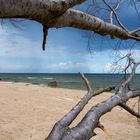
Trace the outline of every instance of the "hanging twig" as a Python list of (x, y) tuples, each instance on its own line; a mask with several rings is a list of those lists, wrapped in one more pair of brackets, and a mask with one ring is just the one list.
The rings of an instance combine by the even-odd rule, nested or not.
[(46, 47), (46, 42), (48, 34), (48, 27), (45, 25), (43, 25), (43, 39), (42, 48), (44, 52)]

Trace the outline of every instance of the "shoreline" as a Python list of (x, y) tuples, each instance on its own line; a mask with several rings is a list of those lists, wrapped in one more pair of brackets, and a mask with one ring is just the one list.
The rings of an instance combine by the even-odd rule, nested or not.
[[(86, 91), (74, 89), (54, 88), (44, 86), (29, 84), (27, 87), (26, 83), (22, 83), (4, 82), (0, 81), (0, 109), (1, 107), (0, 116), (0, 140), (42, 140), (48, 135), (52, 128), (54, 124), (74, 106), (84, 95)], [(104, 125), (107, 130), (107, 134), (97, 128), (96, 133), (99, 134), (90, 140), (100, 140), (98, 139), (106, 140), (110, 139), (115, 140), (139, 140), (140, 136), (140, 127), (137, 122), (136, 118), (131, 115), (127, 112), (118, 107), (116, 107), (110, 112), (104, 115), (101, 119), (102, 124)], [(89, 109), (94, 105), (110, 97), (112, 93), (104, 93), (100, 95), (93, 98), (84, 109), (77, 118), (72, 124), (72, 126), (78, 123)], [(132, 104), (136, 101), (132, 99), (132, 103), (130, 100), (130, 104)]]
[[(20, 84), (25, 86), (29, 86), (29, 85), (42, 87), (47, 88), (56, 89), (69, 90), (80, 91), (84, 92), (82, 91), (86, 92), (87, 90), (82, 89), (84, 90), (80, 89), (70, 88), (64, 88), (57, 86), (59, 87), (50, 87), (47, 85), (41, 84), (37, 84), (25, 82), (21, 82), (7, 81), (0, 81), (0, 85), (1, 83), (6, 84)], [(85, 85), (84, 85), (85, 87), (87, 86)]]

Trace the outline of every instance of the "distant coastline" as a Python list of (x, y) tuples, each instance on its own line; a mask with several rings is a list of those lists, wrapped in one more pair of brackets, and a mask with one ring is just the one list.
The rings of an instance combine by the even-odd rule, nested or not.
[[(62, 88), (73, 89), (86, 90), (86, 88), (83, 81), (78, 73), (0, 73), (0, 81), (17, 82), (34, 84), (36, 85), (40, 85), (47, 86), (49, 82), (56, 81), (57, 81), (58, 85), (58, 87)], [(124, 76), (123, 74), (105, 73), (87, 73), (85, 74), (90, 81), (95, 90), (100, 89), (98, 88), (103, 88), (109, 85), (117, 85), (122, 81)], [(140, 79), (140, 74), (136, 74), (134, 79), (132, 82), (133, 86), (138, 87), (139, 87)]]

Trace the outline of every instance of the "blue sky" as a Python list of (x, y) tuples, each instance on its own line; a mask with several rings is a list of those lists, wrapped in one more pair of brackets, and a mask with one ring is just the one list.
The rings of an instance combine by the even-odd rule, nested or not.
[[(133, 44), (133, 42), (128, 41), (126, 45), (126, 41), (122, 43), (122, 46), (119, 52), (113, 49), (116, 48), (117, 42), (112, 40), (108, 37), (104, 37), (104, 41), (101, 36), (98, 35), (90, 41), (90, 48), (92, 51), (92, 55), (91, 55), (87, 46), (87, 40), (88, 40), (86, 36), (89, 35), (89, 32), (71, 28), (54, 29), (49, 29), (49, 33), (46, 47), (46, 51), (42, 51), (41, 45), (42, 43), (42, 27), (38, 22), (31, 21), (25, 20), (27, 21), (18, 22), (22, 29), (17, 29), (7, 21), (4, 22), (4, 25), (0, 26), (0, 72), (21, 73), (75, 73), (79, 72), (94, 73), (106, 73), (111, 72), (112, 64), (114, 60), (117, 53), (125, 54), (129, 51), (128, 46)], [(140, 21), (136, 14), (134, 9), (130, 6), (127, 10), (122, 9), (122, 12), (120, 9), (119, 15), (124, 23), (129, 29), (134, 28), (140, 25)], [(136, 44), (132, 52), (136, 59), (140, 61), (140, 51), (139, 46), (140, 45)], [(140, 72), (139, 68), (136, 72)]]

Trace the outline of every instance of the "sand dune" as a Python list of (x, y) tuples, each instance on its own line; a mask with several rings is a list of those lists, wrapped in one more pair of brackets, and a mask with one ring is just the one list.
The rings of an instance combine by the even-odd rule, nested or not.
[[(64, 114), (68, 112), (72, 107), (87, 91), (75, 90), (63, 89), (44, 87), (40, 87), (42, 86), (20, 83), (0, 82), (0, 136), (0, 140), (43, 140), (48, 134), (52, 128), (55, 122), (61, 118)], [(124, 139), (131, 140), (140, 140), (140, 125), (138, 125), (136, 118), (131, 115), (118, 107), (117, 107), (109, 113), (105, 115), (101, 118), (101, 121), (104, 125), (107, 131), (107, 134), (100, 130), (96, 130), (98, 135), (91, 140), (126, 140)], [(112, 93), (105, 93), (92, 99), (86, 107), (78, 117), (77, 120), (71, 125), (74, 126), (78, 122), (89, 108), (93, 105), (109, 97)], [(131, 104), (135, 102), (134, 99)]]

